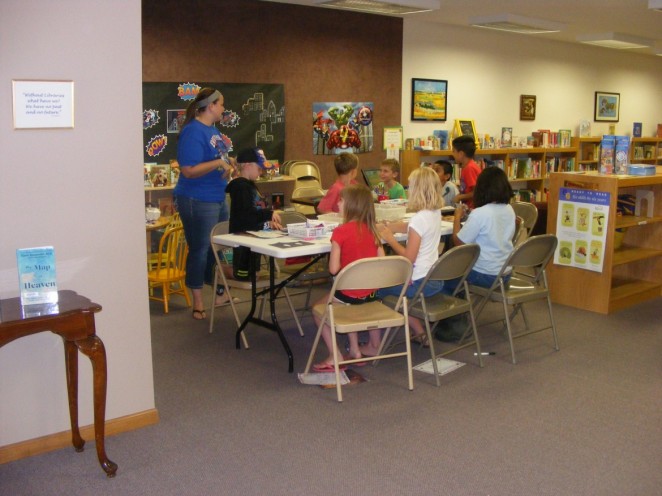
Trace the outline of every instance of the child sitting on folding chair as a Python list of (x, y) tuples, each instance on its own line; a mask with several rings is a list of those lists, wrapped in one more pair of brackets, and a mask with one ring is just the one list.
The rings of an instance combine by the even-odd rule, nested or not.
[[(356, 184), (345, 187), (340, 193), (339, 209), (343, 217), (344, 223), (334, 229), (331, 236), (331, 249), (329, 261), (329, 272), (334, 275), (347, 265), (359, 259), (381, 256), (385, 256), (375, 221), (376, 217), (372, 194), (366, 186)], [(337, 301), (349, 304), (360, 304), (376, 300), (375, 289), (369, 290), (351, 290), (337, 291), (333, 298)], [(313, 365), (313, 370), (319, 372), (334, 371), (333, 346), (330, 326), (325, 324), (322, 331), (322, 336), (330, 354), (325, 360)], [(361, 358), (357, 332), (348, 333), (349, 345), (349, 354), (351, 358)], [(315, 305), (327, 303), (329, 295), (325, 294)], [(318, 328), (321, 322), (315, 314), (315, 321)], [(339, 361), (343, 357), (337, 357)]]
[[(516, 215), (510, 204), (513, 194), (512, 188), (505, 172), (497, 167), (488, 167), (479, 174), (473, 194), (474, 209), (470, 213), (465, 223), (461, 227), (461, 220), (465, 213), (465, 205), (460, 205), (455, 209), (452, 240), (456, 246), (476, 242), (481, 248), (479, 257), (467, 278), (469, 284), (490, 288), (496, 277), (513, 250), (513, 238), (516, 227)], [(453, 342), (459, 340), (466, 328), (466, 322), (459, 318), (457, 323), (449, 319), (438, 326), (435, 335), (440, 341)], [(452, 294), (458, 281), (448, 281), (442, 291)]]
[[(424, 167), (413, 170), (409, 177), (409, 195), (408, 210), (416, 212), (409, 222), (385, 223), (381, 226), (380, 235), (389, 245), (395, 254), (407, 257), (413, 264), (412, 282), (406, 292), (406, 298), (412, 298), (439, 256), (438, 250), (442, 233), (441, 210), (443, 203), (441, 181), (432, 168)], [(412, 334), (412, 340), (428, 348), (429, 343), (421, 320), (410, 316), (409, 323)], [(381, 340), (379, 333), (370, 333), (370, 343), (361, 348), (362, 354), (366, 356), (377, 355)], [(424, 290), (425, 297), (441, 292), (444, 283), (436, 281), (430, 281)], [(402, 285), (380, 289), (377, 294), (379, 299), (392, 295), (399, 296)], [(402, 246), (394, 236), (393, 232), (408, 233), (406, 246)]]

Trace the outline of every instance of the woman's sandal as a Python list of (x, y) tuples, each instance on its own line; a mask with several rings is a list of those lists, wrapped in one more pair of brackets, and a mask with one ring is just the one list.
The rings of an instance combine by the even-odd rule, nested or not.
[(411, 342), (420, 344), (423, 348), (429, 348), (429, 342), (427, 334), (420, 334), (422, 335), (412, 336), (410, 339)]
[(205, 310), (197, 310), (195, 308), (192, 312), (192, 316), (194, 320), (202, 320), (206, 319), (206, 314)]

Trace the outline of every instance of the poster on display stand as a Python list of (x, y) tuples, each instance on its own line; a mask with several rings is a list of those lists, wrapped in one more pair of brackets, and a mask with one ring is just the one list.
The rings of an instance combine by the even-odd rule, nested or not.
[(571, 188), (560, 188), (559, 195), (559, 202), (556, 234), (559, 242), (554, 258), (555, 264), (573, 267), (598, 272), (603, 272), (606, 238), (606, 233), (609, 217), (610, 193), (606, 192)]

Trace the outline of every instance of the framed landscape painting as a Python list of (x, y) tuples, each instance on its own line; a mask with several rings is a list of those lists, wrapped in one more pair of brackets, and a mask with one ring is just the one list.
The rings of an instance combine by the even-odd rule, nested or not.
[(613, 93), (598, 91), (595, 92), (594, 113), (594, 121), (613, 122), (619, 122), (620, 93)]
[(422, 79), (412, 78), (412, 92), (411, 115), (411, 120), (416, 121), (447, 121), (447, 96), (448, 82), (445, 80)]

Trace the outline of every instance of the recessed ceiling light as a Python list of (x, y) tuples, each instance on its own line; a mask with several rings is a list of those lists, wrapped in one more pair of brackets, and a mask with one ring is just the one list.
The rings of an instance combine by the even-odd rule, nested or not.
[(392, 2), (388, 2), (376, 0), (313, 0), (315, 4), (328, 7), (349, 10), (379, 14), (405, 14), (425, 12), (433, 10), (438, 10), (440, 7), (440, 0), (395, 0)]
[(522, 16), (510, 14), (500, 14), (488, 16), (473, 17), (468, 20), (472, 26), (503, 31), (525, 34), (537, 34), (558, 32), (566, 28), (565, 24), (541, 19), (530, 18)]
[(612, 32), (608, 33), (585, 35), (579, 35), (576, 40), (583, 43), (595, 45), (603, 47), (618, 49), (623, 49), (646, 48), (651, 46), (651, 41), (643, 38), (620, 33)]

